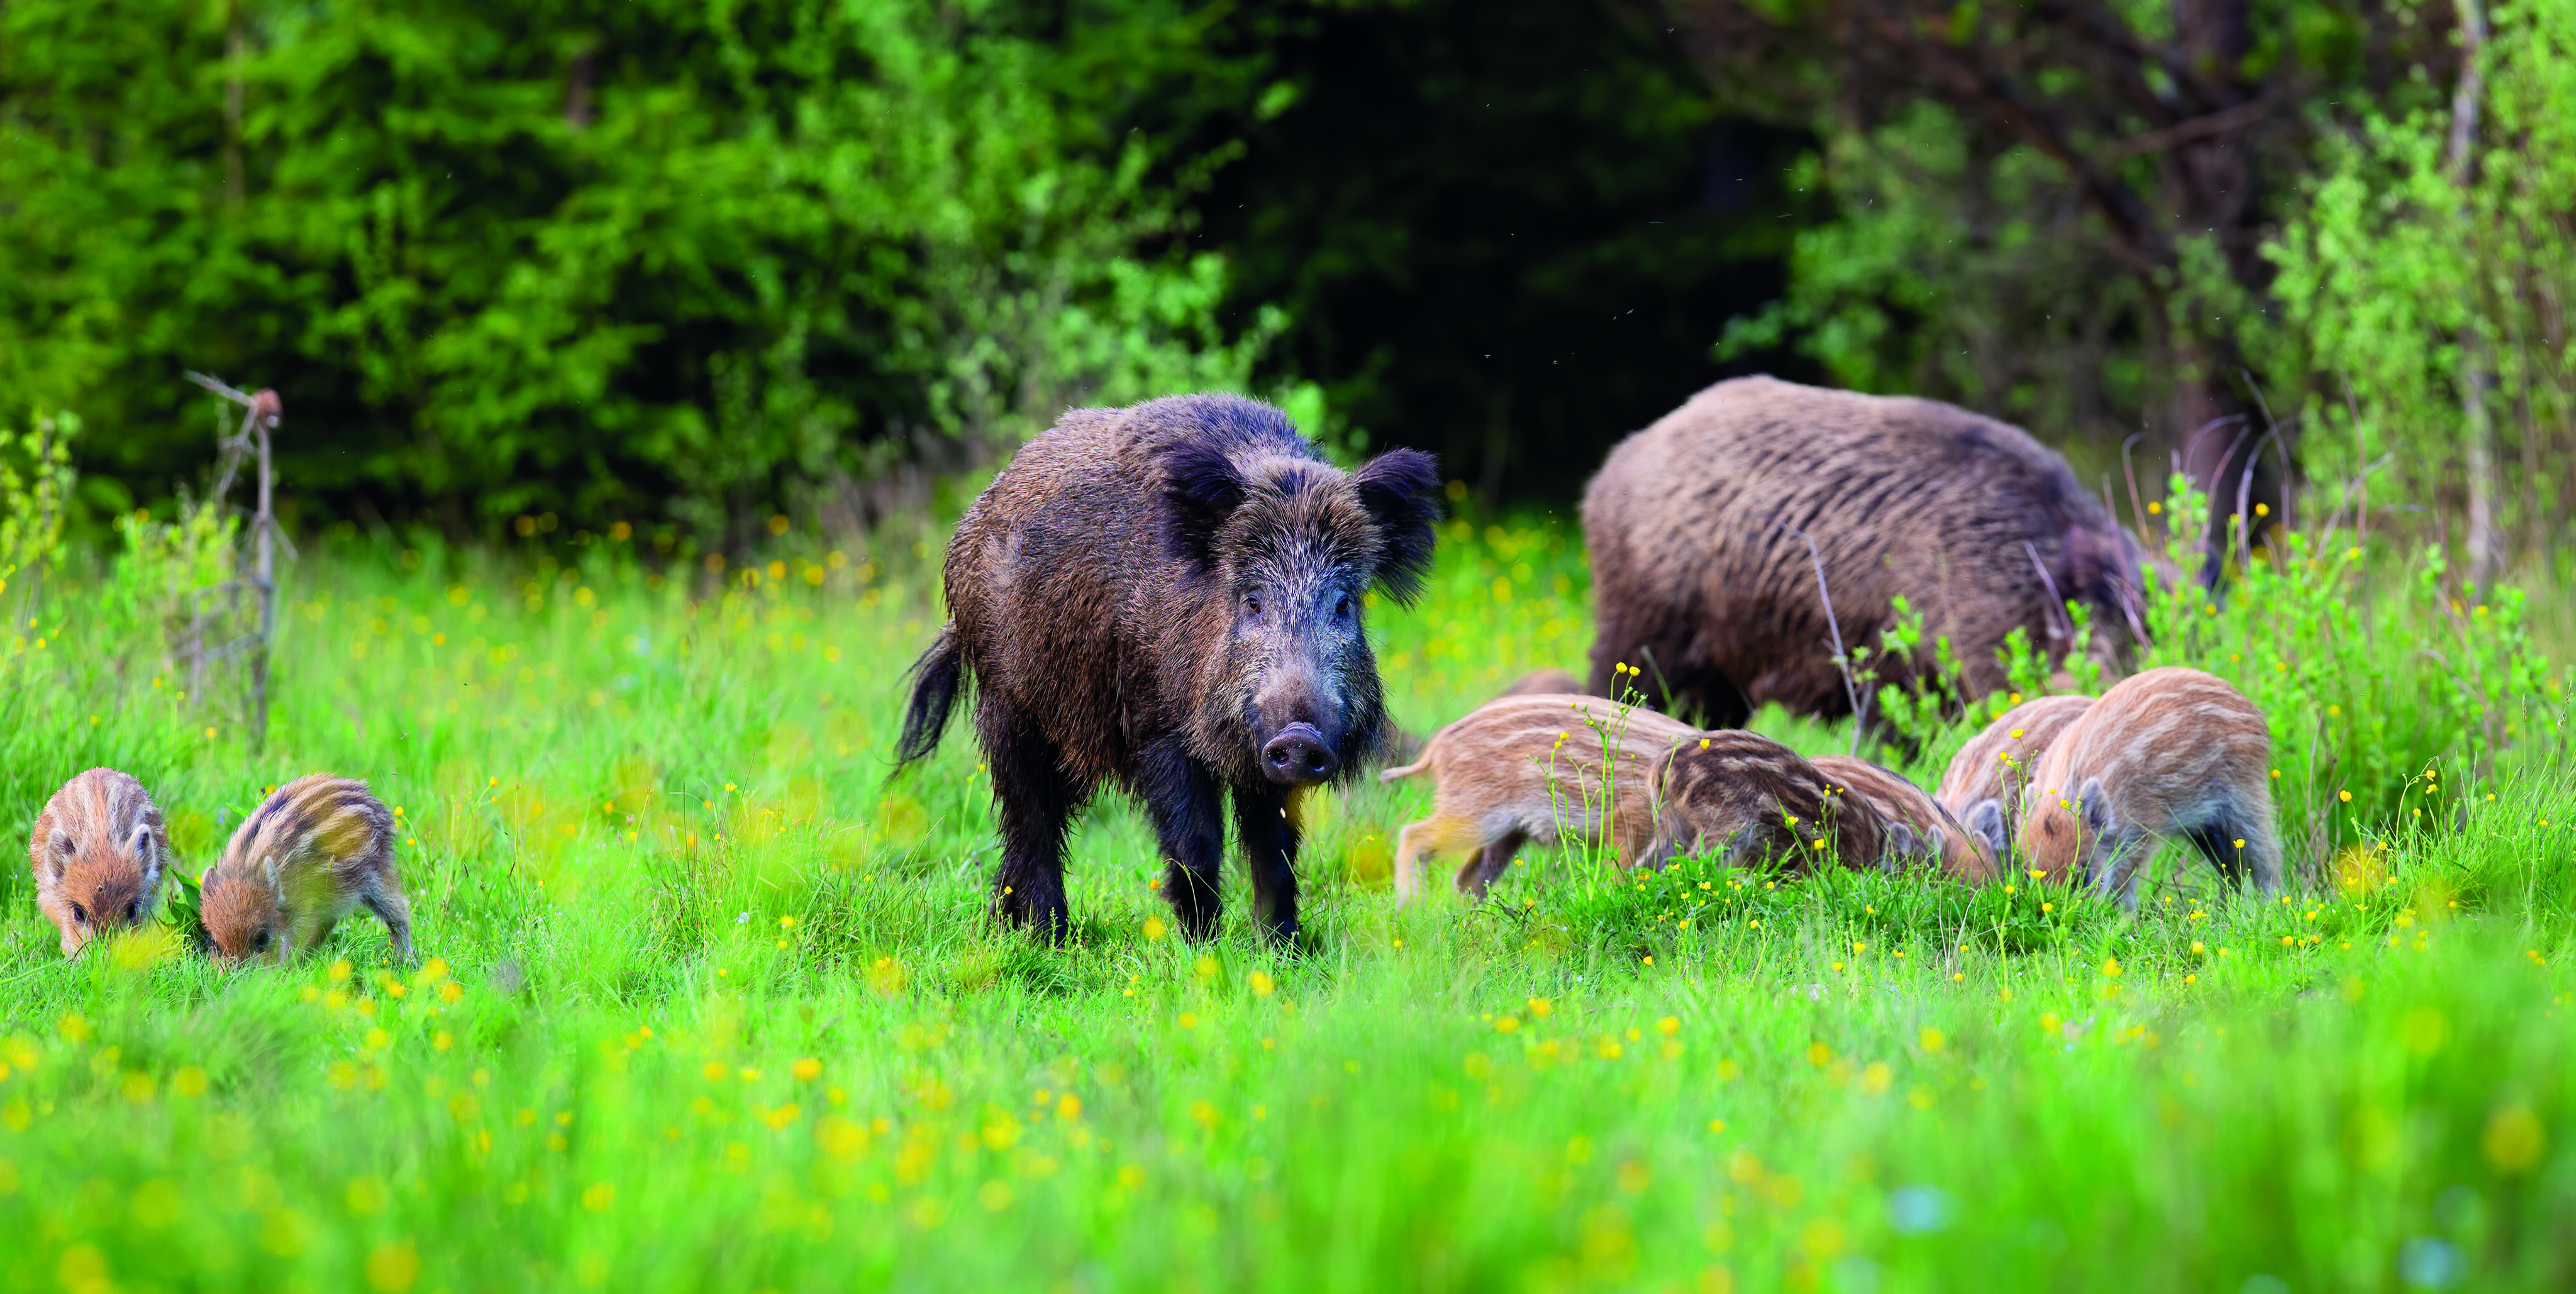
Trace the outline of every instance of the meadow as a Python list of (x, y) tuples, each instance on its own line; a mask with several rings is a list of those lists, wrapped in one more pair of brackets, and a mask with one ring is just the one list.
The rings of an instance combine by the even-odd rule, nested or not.
[[(936, 627), (933, 532), (846, 552), (784, 528), (761, 566), (714, 570), (626, 527), (482, 553), (345, 530), (318, 537), (291, 569), (266, 749), (164, 662), (143, 583), (108, 566), (55, 585), (1, 646), (0, 817), (23, 831), (54, 786), (93, 763), (127, 768), (155, 791), (186, 865), (201, 868), (264, 790), (310, 770), (366, 777), (399, 814), (422, 963), (391, 966), (383, 929), (362, 916), (294, 967), (226, 973), (152, 932), (65, 963), (14, 864), (0, 892), (0, 1290), (1415, 1290), (2562, 1289), (2576, 1286), (2576, 792), (2568, 782), (2565, 687), (2523, 637), (2518, 597), (2467, 598), (2436, 559), (2340, 534), (2284, 537), (2218, 600), (2160, 594), (2154, 661), (2196, 663), (2234, 680), (2272, 716), (2293, 890), (2276, 904), (2225, 894), (2199, 863), (2168, 854), (2135, 914), (2027, 879), (1971, 890), (1912, 875), (1789, 877), (1688, 864), (1629, 877), (1578, 850), (1529, 851), (1484, 904), (1391, 902), (1389, 841), (1428, 807), (1428, 786), (1360, 784), (1309, 804), (1306, 942), (1285, 952), (1256, 937), (1231, 860), (1225, 933), (1195, 946), (1169, 928), (1150, 831), (1123, 799), (1100, 800), (1071, 842), (1072, 946), (1048, 949), (983, 920), (996, 837), (974, 749), (957, 731), (928, 765), (888, 778), (906, 667)], [(1424, 733), (1533, 667), (1581, 668), (1591, 629), (1579, 533), (1543, 516), (1452, 520), (1424, 601), (1369, 611), (1394, 715)], [(1897, 704), (1926, 782), (1973, 731)], [(1755, 725), (1808, 751), (1846, 750), (1852, 729), (1764, 714)]]

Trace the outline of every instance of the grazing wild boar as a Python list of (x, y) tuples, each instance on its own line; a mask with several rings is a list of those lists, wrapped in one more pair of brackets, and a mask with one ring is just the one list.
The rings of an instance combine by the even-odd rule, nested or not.
[(1649, 794), (1657, 807), (1658, 831), (1647, 852), (1650, 863), (1721, 850), (1727, 865), (1743, 865), (1780, 857), (1794, 870), (1807, 871), (1828, 858), (1838, 866), (1865, 870), (1880, 865), (1888, 832), (1885, 820), (1864, 798), (1846, 793), (1811, 762), (1776, 741), (1740, 729), (1704, 732), (1654, 761), (1649, 772)]
[(1910, 861), (1936, 866), (1949, 878), (1977, 884), (1998, 878), (1998, 857), (1934, 798), (1902, 775), (1866, 759), (1822, 754), (1810, 760), (1819, 771), (1851, 793), (1865, 799), (1888, 825), (1883, 861), (1900, 866)]
[(318, 947), (340, 920), (362, 905), (385, 922), (397, 958), (407, 963), (413, 956), (411, 912), (395, 866), (393, 817), (362, 781), (315, 773), (278, 788), (245, 818), (203, 880), (201, 901), (205, 926), (218, 954), (226, 963), (281, 962)]
[(2226, 681), (2197, 670), (2167, 666), (2142, 672), (2110, 688), (2044, 752), (2024, 799), (2019, 838), (2033, 868), (2053, 876), (2078, 876), (2129, 907), (2135, 904), (2136, 874), (2162, 839), (2178, 836), (2188, 841), (2233, 885), (2250, 876), (2264, 898), (2279, 894), (2282, 866), (2269, 786), (2270, 737), (2264, 715)]
[[(1597, 610), (1591, 691), (1608, 692), (1621, 662), (1643, 668), (1638, 684), (1656, 706), (1719, 728), (1740, 725), (1758, 705), (1776, 700), (1795, 713), (1836, 716), (1851, 710), (1815, 568), (1819, 561), (1844, 646), (1875, 648), (1896, 619), (1892, 601), (1901, 595), (1925, 619), (1925, 653), (1943, 636), (1954, 646), (1971, 697), (2005, 684), (1994, 653), (2015, 627), (2055, 658), (2073, 645), (2066, 601), (2091, 607), (2092, 654), (2109, 663), (2144, 633), (2137, 547), (2057, 456), (2019, 429), (1940, 402), (1817, 389), (1760, 377), (1719, 382), (1617, 447), (1587, 488), (1582, 510)], [(1903, 683), (1926, 662), (1883, 661), (1881, 682)]]
[(74, 957), (92, 938), (137, 925), (153, 910), (170, 850), (163, 815), (141, 784), (124, 772), (102, 767), (81, 772), (63, 785), (40, 812), (31, 835), (29, 855), (40, 909), (58, 928), (62, 954)]
[[(1634, 865), (1643, 854), (1656, 826), (1646, 792), (1648, 768), (1655, 758), (1698, 732), (1641, 706), (1622, 714), (1607, 700), (1575, 694), (1504, 695), (1434, 732), (1417, 762), (1383, 770), (1380, 781), (1391, 782), (1431, 771), (1437, 788), (1433, 815), (1401, 829), (1393, 867), (1399, 903), (1421, 894), (1425, 859), (1436, 855), (1465, 854), (1454, 885), (1472, 900), (1481, 899), (1526, 843), (1554, 846), (1567, 834), (1588, 844), (1609, 843), (1620, 866)], [(1608, 795), (1604, 794), (1602, 766), (1606, 732), (1611, 759)]]
[(2022, 794), (2049, 746), (2094, 704), (2094, 697), (2078, 695), (2053, 695), (2031, 699), (2007, 710), (1959, 750), (1946, 767), (1937, 795), (1942, 804), (1983, 841), (1997, 859), (2010, 855), (2013, 825), (2019, 821)]
[(1278, 409), (1228, 394), (1171, 397), (1123, 409), (1074, 410), (1024, 447), (969, 509), (946, 549), (945, 590), (952, 618), (920, 660), (897, 757), (907, 763), (932, 752), (961, 687), (976, 687), (975, 726), (992, 778), (1004, 839), (993, 904), (998, 915), (1060, 940), (1070, 925), (1062, 874), (1066, 824), (1104, 782), (1142, 798), (1169, 866), (1163, 887), (1183, 931), (1195, 940), (1215, 932), (1228, 795), (1261, 918), (1275, 938), (1292, 940), (1298, 927), (1293, 861), (1299, 830), (1293, 811), (1299, 789), (1353, 776), (1385, 736), (1380, 685), (1361, 617), (1370, 585), (1409, 604), (1432, 557), (1439, 486), (1432, 458), (1415, 450), (1393, 450), (1348, 473), (1329, 465)]

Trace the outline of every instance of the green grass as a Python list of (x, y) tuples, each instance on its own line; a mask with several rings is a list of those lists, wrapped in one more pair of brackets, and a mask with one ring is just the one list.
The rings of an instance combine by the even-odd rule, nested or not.
[[(2171, 856), (2135, 918), (2061, 891), (1850, 875), (1796, 882), (1687, 865), (1639, 879), (1533, 851), (1483, 906), (1390, 903), (1387, 842), (1428, 805), (1427, 787), (1363, 785), (1312, 806), (1307, 951), (1284, 957), (1253, 935), (1234, 875), (1224, 936), (1192, 947), (1166, 929), (1151, 836), (1130, 804), (1104, 798), (1071, 841), (1075, 947), (1039, 949), (981, 919), (996, 842), (974, 751), (958, 732), (928, 765), (888, 781), (904, 669), (936, 623), (918, 559), (783, 557), (787, 579), (710, 591), (651, 579), (624, 545), (401, 557), (338, 539), (295, 568), (269, 752), (178, 687), (149, 639), (68, 590), (26, 628), (0, 708), (0, 799), (21, 830), (61, 779), (101, 761), (143, 776), (196, 867), (267, 787), (316, 769), (368, 778), (402, 815), (423, 968), (389, 968), (383, 931), (362, 917), (295, 968), (230, 974), (144, 939), (65, 964), (19, 870), (0, 885), (0, 1289), (1833, 1289), (2564, 1289), (2576, 1284), (2576, 983), (2576, 813), (2553, 712), (2522, 696), (2505, 746), (2391, 713), (2351, 740), (2402, 740), (2282, 905), (2228, 899)], [(1371, 612), (1398, 719), (1424, 732), (1531, 667), (1581, 667), (1590, 626), (1578, 546), (1560, 528), (1451, 526), (1425, 603)], [(2171, 646), (2255, 687), (2305, 641), (2248, 597)], [(2336, 669), (2411, 680), (2419, 646), (2383, 632)], [(1758, 726), (1810, 750), (1841, 749), (1848, 730), (1764, 715)], [(1964, 733), (1947, 732), (1909, 770), (1928, 780)]]

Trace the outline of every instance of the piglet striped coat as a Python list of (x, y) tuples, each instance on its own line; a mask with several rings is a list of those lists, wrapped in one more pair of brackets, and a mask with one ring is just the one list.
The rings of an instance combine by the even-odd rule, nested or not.
[(2019, 838), (2032, 866), (2054, 876), (2077, 876), (2134, 907), (2137, 871), (2161, 840), (2178, 837), (2188, 842), (2232, 884), (2250, 877), (2264, 897), (2278, 895), (2282, 864), (2269, 787), (2270, 739), (2264, 715), (2228, 682), (2198, 670), (2169, 667), (2143, 671), (2108, 690), (2044, 753), (2025, 797)]
[(100, 767), (77, 774), (54, 795), (37, 818), (30, 840), (30, 859), (40, 910), (58, 927), (62, 954), (70, 958), (98, 935), (138, 924), (152, 911), (170, 850), (162, 812), (137, 780), (121, 771)]
[(2055, 695), (2030, 699), (2006, 711), (1961, 748), (1947, 766), (1936, 794), (1942, 805), (1981, 840), (1998, 859), (2011, 849), (2013, 825), (2018, 821), (2022, 796), (2047, 749), (2095, 703), (2090, 695)]
[(413, 958), (410, 909), (396, 870), (392, 816), (362, 781), (316, 773), (279, 788), (246, 817), (203, 882), (204, 920), (219, 955), (228, 962), (283, 961), (319, 946), (339, 920), (364, 905), (387, 925), (397, 958)]

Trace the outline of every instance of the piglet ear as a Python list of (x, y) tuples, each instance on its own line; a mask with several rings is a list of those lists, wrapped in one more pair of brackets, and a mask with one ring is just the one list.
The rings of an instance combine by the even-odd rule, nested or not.
[(138, 825), (129, 839), (128, 852), (137, 860), (147, 885), (157, 880), (162, 861), (156, 846), (152, 830), (148, 825)]
[(1999, 863), (2005, 858), (2007, 829), (2000, 799), (1990, 797), (1973, 804), (1964, 816), (1963, 824), (1971, 833), (1980, 838)]
[(1410, 606), (1431, 566), (1439, 514), (1437, 465), (1433, 455), (1413, 449), (1396, 449), (1371, 460), (1351, 473), (1360, 500), (1378, 526), (1382, 555), (1373, 577), (1399, 605)]
[(1243, 500), (1246, 492), (1244, 477), (1221, 448), (1204, 442), (1182, 442), (1167, 449), (1161, 456), (1164, 496), (1170, 508), (1166, 534), (1177, 554), (1202, 570), (1211, 564), (1215, 537)]
[(2100, 778), (2088, 778), (2079, 791), (2078, 803), (2087, 835), (2090, 839), (2099, 840), (2111, 834), (2116, 828), (2116, 820)]
[(1915, 858), (1927, 852), (1922, 837), (1908, 824), (1891, 819), (1886, 823), (1884, 831), (1883, 856), (1887, 861), (1886, 870), (1899, 870), (1906, 860)]

